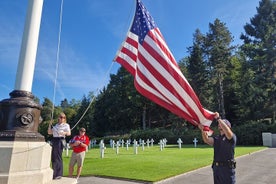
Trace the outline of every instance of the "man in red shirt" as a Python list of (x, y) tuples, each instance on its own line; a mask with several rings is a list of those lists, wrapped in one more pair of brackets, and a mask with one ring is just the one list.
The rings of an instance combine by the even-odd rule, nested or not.
[(86, 151), (88, 146), (90, 142), (89, 137), (85, 135), (86, 130), (84, 129), (86, 128), (80, 128), (79, 131), (79, 135), (72, 137), (74, 138), (70, 140), (69, 144), (70, 146), (73, 150), (69, 165), (69, 177), (72, 177), (74, 171), (74, 167), (77, 162), (77, 174), (76, 178), (78, 179), (80, 176), (84, 160)]

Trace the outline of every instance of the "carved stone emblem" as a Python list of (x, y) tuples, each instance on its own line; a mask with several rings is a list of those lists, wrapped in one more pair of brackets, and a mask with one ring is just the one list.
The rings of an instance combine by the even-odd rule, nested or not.
[(28, 125), (32, 123), (33, 122), (33, 118), (32, 114), (28, 113), (24, 113), (22, 114), (20, 119), (22, 124), (24, 125)]

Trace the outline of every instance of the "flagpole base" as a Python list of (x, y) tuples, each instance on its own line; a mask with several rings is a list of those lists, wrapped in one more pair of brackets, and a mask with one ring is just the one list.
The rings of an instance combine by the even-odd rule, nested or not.
[(38, 133), (38, 127), (41, 121), (40, 113), (43, 106), (34, 101), (34, 96), (31, 92), (19, 90), (15, 90), (10, 93), (10, 99), (5, 99), (0, 102), (0, 141), (45, 141), (44, 137)]

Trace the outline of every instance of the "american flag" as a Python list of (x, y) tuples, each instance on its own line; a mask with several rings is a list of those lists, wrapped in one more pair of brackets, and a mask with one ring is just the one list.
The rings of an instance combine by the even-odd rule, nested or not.
[(135, 15), (130, 30), (128, 31), (126, 39), (117, 53), (114, 60), (119, 63), (134, 76), (134, 85), (139, 93), (175, 114), (185, 119), (194, 125), (198, 125), (198, 122), (207, 127), (210, 126), (214, 117), (214, 113), (203, 108), (196, 94), (182, 73), (177, 63), (169, 49), (159, 29), (151, 16), (141, 1), (142, 0), (137, 0)]

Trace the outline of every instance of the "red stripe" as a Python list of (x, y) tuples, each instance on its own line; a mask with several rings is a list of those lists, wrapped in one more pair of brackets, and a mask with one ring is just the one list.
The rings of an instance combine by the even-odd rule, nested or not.
[(131, 45), (136, 48), (138, 48), (138, 41), (131, 39), (133, 38), (127, 37), (125, 42), (129, 43)]
[[(138, 58), (143, 64), (152, 74), (156, 78), (158, 79), (160, 83), (172, 93), (173, 93), (174, 96), (181, 101), (182, 105), (186, 108), (191, 115), (195, 121), (199, 122), (199, 118), (198, 117), (191, 106), (187, 104), (180, 94), (178, 93), (172, 85), (172, 81), (168, 81), (162, 74), (160, 74), (158, 70), (150, 64), (148, 60), (143, 57), (142, 55), (138, 54)], [(143, 46), (155, 59), (157, 61), (166, 69), (175, 80), (179, 82), (183, 81), (181, 76), (179, 76), (177, 72), (170, 66), (166, 60), (162, 57), (152, 48), (144, 40), (143, 45)], [(181, 85), (184, 91), (186, 91), (185, 87), (190, 86), (185, 84), (186, 85)], [(189, 93), (188, 93), (189, 95), (191, 94)]]
[[(170, 74), (172, 74), (174, 78), (178, 78), (179, 79), (178, 82), (185, 90), (193, 100), (197, 106), (198, 108), (205, 117), (209, 117), (208, 119), (212, 120), (213, 118), (213, 114), (211, 114), (205, 111), (202, 106), (197, 96), (192, 88), (186, 80), (183, 80), (184, 76), (180, 77), (177, 72), (173, 73)], [(160, 48), (165, 50), (162, 50), (167, 56), (170, 60), (172, 64), (176, 64), (177, 68), (180, 70), (174, 58), (169, 50), (168, 51), (159, 40), (154, 37), (156, 36), (152, 33), (154, 32), (150, 30), (149, 35), (155, 42), (157, 46), (158, 44)], [(168, 67), (167, 70), (170, 71), (174, 71), (174, 69), (169, 65), (167, 63), (157, 52), (156, 54), (152, 54), (153, 56), (159, 56), (154, 58), (157, 59), (155, 60), (160, 61), (160, 64), (164, 63), (166, 64), (162, 66), (165, 68)], [(154, 29), (155, 32), (160, 35), (161, 38), (164, 38), (159, 30), (160, 29)], [(150, 49), (147, 49), (147, 50), (151, 53)], [(143, 45), (145, 45), (145, 42), (143, 42)], [(163, 39), (164, 43), (166, 42)], [(191, 111), (190, 113), (192, 113)], [(174, 75), (175, 74), (177, 75)]]
[[(137, 59), (137, 55), (135, 54), (127, 48), (125, 47), (127, 43), (137, 49), (138, 47), (138, 42), (129, 37), (127, 37), (120, 51), (122, 53), (123, 53), (128, 56), (134, 61), (138, 60)], [(128, 71), (134, 76), (135, 74), (136, 68), (132, 68), (134, 67), (124, 59), (118, 56), (115, 58), (115, 62), (116, 61), (119, 63)]]
[(136, 69), (131, 66), (127, 61), (120, 57), (116, 57), (115, 60), (116, 61), (121, 64), (124, 68), (134, 76), (136, 71)]
[(169, 50), (167, 50), (167, 48), (161, 43), (162, 42), (158, 40), (154, 34), (155, 33), (159, 35), (162, 39), (165, 44), (166, 44), (164, 38), (162, 34), (158, 28), (156, 28), (151, 31), (149, 31), (148, 36), (152, 38), (154, 41), (155, 39), (155, 43), (162, 49), (160, 50), (164, 50), (162, 51), (167, 54), (167, 56), (174, 65), (178, 68), (179, 68), (179, 67), (173, 56)]
[(137, 56), (132, 52), (126, 48), (124, 46), (121, 50), (121, 52), (127, 55), (134, 61), (136, 61)]
[[(159, 81), (162, 85), (170, 91), (177, 99), (181, 101), (182, 104), (188, 111), (192, 116), (190, 117), (191, 116), (186, 113), (185, 114), (181, 113), (182, 115), (180, 116), (186, 119), (192, 119), (198, 122), (198, 118), (197, 116), (192, 109), (182, 98), (174, 89), (172, 85), (157, 71), (153, 67), (149, 65), (147, 68)], [(149, 78), (142, 73), (141, 73), (139, 69), (137, 67), (137, 74), (150, 86), (156, 90), (161, 94), (162, 94), (162, 91), (161, 91), (155, 87), (153, 85), (151, 82), (150, 78)], [(175, 105), (174, 105), (168, 110), (172, 110), (172, 108), (176, 109), (179, 111), (184, 112), (184, 111)], [(144, 58), (143, 57), (139, 55), (139, 59), (144, 60)], [(173, 103), (172, 101), (165, 97), (163, 98), (165, 98), (172, 103)], [(189, 117), (189, 118), (186, 117), (190, 116)], [(143, 61), (146, 62), (148, 61)], [(163, 94), (162, 96), (164, 96)]]
[[(183, 75), (176, 61), (166, 44), (162, 34), (155, 24), (145, 8), (140, 1), (137, 1), (136, 13), (141, 13), (142, 10), (143, 17), (135, 16), (130, 30), (134, 33), (129, 32), (129, 35), (134, 38), (127, 37), (120, 51), (123, 54), (127, 55), (133, 61), (128, 61), (122, 58), (118, 55), (115, 60), (128, 70), (135, 78), (134, 83), (137, 90), (143, 95), (158, 104), (175, 114), (185, 119), (196, 126), (199, 123), (203, 123), (207, 120), (207, 125), (209, 126), (214, 115), (214, 113), (208, 111), (203, 108), (196, 94)], [(138, 32), (141, 31), (148, 31), (146, 36), (143, 40), (142, 45), (139, 45), (138, 38), (140, 36), (144, 36), (144, 32)], [(147, 29), (143, 30), (147, 25), (149, 21), (154, 28), (150, 31)], [(137, 54), (128, 49), (129, 45), (137, 49), (138, 49)], [(151, 55), (148, 59), (144, 52), (144, 51)], [(135, 67), (131, 62), (136, 63)], [(150, 61), (152, 57), (155, 61)], [(161, 70), (158, 68), (162, 66)], [(141, 9), (137, 8), (141, 6)], [(157, 85), (163, 85), (160, 87)], [(189, 99), (183, 99), (187, 97)], [(151, 29), (150, 25), (148, 28)], [(161, 73), (165, 71), (166, 73)]]
[[(168, 104), (166, 103), (168, 102), (162, 101), (164, 99), (161, 99), (153, 94), (155, 98), (153, 98), (150, 94), (150, 92), (147, 92), (145, 95), (144, 93), (146, 92), (142, 91), (142, 86), (140, 86), (139, 91), (142, 94), (146, 96), (146, 97), (159, 104), (163, 104), (162, 106), (173, 112), (177, 115), (186, 119), (192, 123), (194, 123), (196, 120), (184, 111), (171, 102), (170, 100), (165, 97), (160, 93), (160, 89), (158, 89), (152, 84), (151, 79), (146, 76), (137, 68), (137, 73), (136, 73), (144, 82), (145, 83), (152, 88), (159, 92), (159, 94), (172, 103)], [(136, 80), (134, 81), (137, 83)], [(137, 84), (136, 85), (137, 88)], [(146, 90), (145, 88), (144, 90)]]
[(192, 119), (189, 115), (182, 111), (177, 108), (174, 107), (176, 106), (168, 103), (167, 103), (158, 97), (156, 96), (152, 93), (148, 91), (139, 85), (137, 81), (135, 79), (134, 83), (137, 90), (140, 93), (144, 96), (145, 96), (149, 99), (161, 106), (175, 114), (185, 119), (195, 125), (197, 125), (198, 124), (194, 123)]
[[(187, 120), (193, 124), (197, 124), (194, 122), (199, 122), (198, 115), (194, 112), (193, 107), (190, 106), (174, 88), (172, 84), (154, 67), (150, 64), (148, 60), (144, 58), (141, 54), (137, 54), (139, 55), (139, 59), (143, 64), (161, 84), (171, 92), (177, 99), (181, 101), (182, 105), (187, 109), (191, 116), (178, 107), (170, 100), (163, 95), (161, 95), (173, 104), (169, 104), (153, 94), (146, 90), (141, 87), (135, 80), (135, 86), (140, 93), (175, 114)], [(202, 113), (206, 118), (210, 119), (214, 118), (212, 114), (206, 112), (202, 107), (195, 93), (188, 83), (184, 80), (184, 76), (180, 76), (170, 64), (177, 63), (174, 59), (169, 50), (166, 49), (159, 40), (155, 38), (155, 35), (151, 33), (152, 38), (155, 42), (155, 44), (162, 48), (167, 57), (171, 59), (169, 62), (159, 55), (159, 53), (154, 50), (149, 44), (144, 41), (143, 46), (146, 51), (151, 54), (154, 59), (160, 63), (170, 74), (188, 94), (191, 97)], [(153, 86), (149, 78), (148, 78), (137, 69), (133, 68), (125, 59), (118, 57), (115, 60), (128, 70), (131, 74), (135, 76), (136, 70), (141, 79), (150, 86), (161, 94), (162, 94), (160, 90)], [(125, 47), (122, 47), (121, 52), (129, 56), (131, 59), (136, 60), (136, 55)], [(127, 43), (133, 46), (138, 47), (138, 43), (132, 39), (128, 37), (126, 40)], [(156, 30), (158, 34), (162, 34), (157, 30)], [(162, 35), (159, 36), (162, 37)]]

